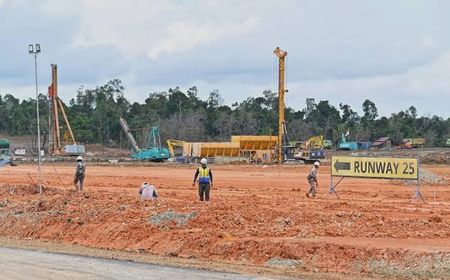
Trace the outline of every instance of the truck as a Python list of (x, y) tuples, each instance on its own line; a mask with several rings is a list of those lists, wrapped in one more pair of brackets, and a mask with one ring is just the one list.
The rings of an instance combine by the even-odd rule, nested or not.
[(8, 164), (12, 166), (16, 166), (13, 162), (10, 157), (10, 141), (7, 139), (0, 139), (0, 166), (3, 166)]
[(146, 148), (140, 148), (137, 143), (125, 119), (120, 117), (119, 121), (121, 126), (125, 133), (132, 147), (132, 153), (131, 157), (134, 159), (143, 160), (147, 160), (157, 162), (161, 162), (170, 158), (169, 149), (162, 147), (161, 142), (158, 126), (154, 126), (150, 129)]
[(320, 160), (325, 158), (324, 144), (323, 135), (318, 135), (320, 136), (315, 136), (311, 137), (306, 141), (299, 141), (292, 145), (292, 144), (288, 147), (284, 147), (284, 148), (288, 155), (290, 153), (293, 160), (300, 160), (306, 163), (313, 163)]
[(306, 141), (289, 141), (285, 123), (283, 124), (284, 134), (284, 140), (285, 145), (283, 145), (283, 155), (284, 161), (302, 161), (307, 164), (315, 162), (325, 158), (325, 152), (323, 148), (323, 135), (318, 136), (314, 136), (310, 138)]
[(331, 149), (333, 148), (333, 144), (332, 140), (327, 139), (323, 141), (323, 148), (326, 149)]
[(425, 138), (406, 138), (404, 139), (403, 139), (398, 147), (399, 148), (404, 149), (421, 148), (425, 145), (426, 141)]
[(313, 149), (309, 150), (296, 150), (293, 157), (296, 160), (301, 160), (305, 163), (307, 164), (309, 163), (310, 164), (325, 158), (325, 153), (323, 149)]

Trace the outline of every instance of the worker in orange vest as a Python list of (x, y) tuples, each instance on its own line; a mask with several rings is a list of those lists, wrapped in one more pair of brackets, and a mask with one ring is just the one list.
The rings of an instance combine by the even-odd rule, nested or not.
[(200, 162), (201, 166), (197, 169), (195, 174), (194, 176), (193, 187), (194, 187), (197, 180), (197, 178), (199, 178), (198, 183), (199, 181), (199, 187), (198, 191), (199, 193), (200, 201), (205, 201), (203, 200), (209, 201), (210, 197), (209, 198), (210, 190), (213, 185), (213, 176), (211, 170), (207, 166), (207, 160), (206, 158), (202, 158)]

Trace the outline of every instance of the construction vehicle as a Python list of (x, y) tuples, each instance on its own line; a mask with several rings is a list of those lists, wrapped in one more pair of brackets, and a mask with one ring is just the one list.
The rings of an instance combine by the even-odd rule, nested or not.
[(422, 148), (425, 144), (426, 141), (425, 138), (405, 138), (407, 139), (403, 139), (398, 147), (396, 148), (403, 149)]
[[(177, 162), (189, 162), (191, 157), (191, 152), (192, 144), (184, 141), (171, 139), (167, 139), (167, 144), (170, 156)], [(175, 152), (175, 147), (180, 148), (181, 148), (181, 153), (177, 148), (177, 152)]]
[(298, 142), (300, 145), (297, 146), (294, 151), (294, 159), (304, 161), (304, 163), (314, 163), (314, 162), (325, 158), (325, 153), (323, 149), (323, 136), (321, 135), (319, 136), (314, 136), (310, 138), (304, 142)]
[(325, 139), (327, 140), (323, 140), (323, 148), (326, 149), (332, 149), (333, 147), (333, 142), (331, 140)]
[(352, 141), (348, 142), (345, 137), (342, 133), (341, 142), (338, 144), (337, 149), (338, 150), (350, 151), (363, 150), (368, 150), (368, 149), (372, 148), (374, 143), (370, 142), (360, 142)]
[(323, 149), (324, 143), (323, 135), (319, 135), (321, 136), (314, 136), (308, 139), (305, 144), (307, 146), (304, 148), (313, 150), (316, 149)]
[[(170, 139), (168, 139), (167, 142), (167, 144), (170, 156), (173, 158), (175, 158), (176, 157), (174, 149), (174, 147), (181, 147), (183, 149), (184, 146), (186, 142), (185, 141)], [(180, 154), (183, 155), (183, 153)]]
[(283, 137), (285, 138), (285, 142), (290, 144), (283, 146), (284, 161), (302, 161), (307, 164), (311, 164), (315, 162), (325, 158), (325, 153), (323, 149), (323, 136), (315, 136), (310, 138), (306, 141), (288, 141), (288, 135), (284, 125), (285, 132), (284, 130)]
[(0, 166), (2, 166), (10, 163), (10, 157), (9, 159), (10, 151), (10, 141), (6, 139), (0, 139)]
[[(50, 155), (60, 155), (64, 154), (69, 155), (79, 155), (84, 154), (85, 150), (84, 145), (78, 145), (76, 141), (70, 124), (68, 119), (62, 102), (58, 95), (58, 89), (57, 66), (56, 64), (51, 64), (52, 78), (51, 84), (48, 88), (49, 110), (50, 110), (49, 119), (49, 140), (48, 151)], [(61, 136), (61, 128), (59, 120), (59, 112), (61, 112), (65, 122), (67, 130), (64, 133), (64, 142), (65, 146), (62, 145)]]
[(337, 149), (340, 150), (358, 150), (358, 143), (354, 141), (349, 142), (348, 143), (346, 138), (344, 134), (342, 132), (341, 141), (338, 145)]
[(147, 148), (140, 148), (137, 143), (129, 128), (128, 124), (124, 118), (120, 117), (119, 121), (121, 126), (125, 133), (132, 147), (132, 153), (131, 157), (134, 159), (143, 160), (147, 160), (156, 162), (160, 162), (166, 160), (170, 157), (169, 150), (162, 147), (161, 142), (158, 126), (154, 126), (150, 129), (148, 137)]
[(10, 141), (7, 139), (0, 139), (0, 166), (3, 166), (8, 164), (12, 166), (16, 166), (15, 165), (11, 159), (10, 156)]
[(450, 138), (448, 138), (446, 142), (446, 147), (450, 147)]
[(325, 153), (323, 149), (318, 149), (316, 150), (301, 150), (297, 151), (294, 155), (294, 159), (303, 161), (303, 162), (307, 164), (311, 164), (315, 162), (325, 158)]

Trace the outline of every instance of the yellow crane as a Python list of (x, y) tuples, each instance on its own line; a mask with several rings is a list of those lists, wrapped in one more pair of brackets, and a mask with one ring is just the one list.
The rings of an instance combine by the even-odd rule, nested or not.
[(279, 71), (278, 88), (279, 109), (278, 130), (278, 161), (280, 164), (283, 160), (283, 147), (284, 143), (283, 138), (284, 138), (285, 122), (285, 104), (284, 100), (285, 90), (285, 57), (289, 54), (285, 51), (283, 51), (278, 47), (274, 50), (274, 54), (278, 57), (279, 62), (279, 66), (278, 73)]

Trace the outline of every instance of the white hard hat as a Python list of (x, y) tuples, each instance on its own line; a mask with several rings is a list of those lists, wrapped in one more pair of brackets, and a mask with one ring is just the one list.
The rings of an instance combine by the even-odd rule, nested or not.
[(77, 161), (82, 161), (82, 159), (83, 161), (82, 156), (78, 156), (77, 159)]
[(315, 166), (320, 166), (320, 162), (317, 161), (315, 162), (314, 163)]
[(207, 164), (207, 159), (206, 158), (202, 158), (200, 162), (202, 164)]

